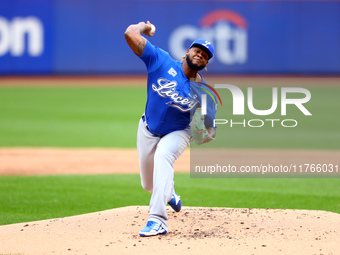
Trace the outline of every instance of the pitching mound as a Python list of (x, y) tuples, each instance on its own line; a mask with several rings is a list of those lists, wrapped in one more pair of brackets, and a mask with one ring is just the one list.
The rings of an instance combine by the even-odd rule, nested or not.
[(169, 218), (169, 231), (166, 235), (140, 238), (137, 234), (147, 221), (148, 207), (142, 206), (131, 206), (122, 208), (70, 217), (0, 226), (0, 253), (9, 254), (145, 254), (238, 254), (309, 254), (340, 254), (340, 247), (338, 243), (340, 235), (340, 215), (335, 213), (320, 211), (294, 210), (251, 209), (212, 208), (184, 207), (180, 213), (173, 212), (169, 206), (167, 210)]

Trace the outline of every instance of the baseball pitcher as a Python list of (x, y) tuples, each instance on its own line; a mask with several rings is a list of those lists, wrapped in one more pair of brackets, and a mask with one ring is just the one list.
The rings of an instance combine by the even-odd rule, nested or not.
[[(199, 144), (205, 143), (214, 139), (216, 132), (211, 120), (216, 115), (216, 107), (207, 106), (209, 118), (205, 119), (200, 112), (200, 94), (203, 90), (198, 88), (206, 83), (202, 76), (198, 72), (207, 66), (214, 53), (214, 48), (209, 41), (202, 39), (195, 40), (188, 49), (182, 62), (172, 59), (167, 52), (151, 44), (142, 34), (150, 37), (155, 34), (155, 26), (148, 21), (130, 25), (125, 32), (125, 38), (132, 51), (145, 63), (148, 75), (147, 84), (147, 99), (145, 111), (139, 122), (137, 138), (137, 146), (140, 169), (141, 183), (144, 190), (148, 191), (152, 194), (149, 206), (149, 218), (145, 227), (139, 232), (140, 236), (150, 236), (167, 233), (168, 229), (167, 222), (166, 205), (169, 204), (176, 212), (180, 211), (182, 205), (180, 197), (176, 194), (174, 186), (174, 163), (188, 147), (192, 139), (191, 126), (195, 126), (195, 135), (194, 140)], [(195, 92), (195, 98), (191, 96), (191, 92)], [(189, 125), (193, 114), (193, 124)], [(190, 88), (193, 83), (196, 89)]]

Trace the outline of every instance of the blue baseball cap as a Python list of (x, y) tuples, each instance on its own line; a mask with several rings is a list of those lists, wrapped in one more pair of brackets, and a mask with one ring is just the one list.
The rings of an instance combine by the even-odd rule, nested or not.
[(189, 49), (195, 46), (203, 49), (208, 53), (209, 57), (209, 59), (213, 57), (214, 52), (214, 48), (210, 41), (203, 39), (197, 39), (190, 45)]

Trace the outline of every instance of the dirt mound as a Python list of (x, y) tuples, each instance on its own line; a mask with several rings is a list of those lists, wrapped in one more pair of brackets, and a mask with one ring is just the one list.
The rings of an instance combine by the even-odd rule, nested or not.
[(340, 235), (340, 214), (322, 211), (259, 209), (205, 208), (195, 207), (183, 207), (182, 211), (178, 213), (173, 212), (169, 206), (167, 210), (169, 219), (169, 232), (165, 235), (153, 237), (139, 237), (138, 232), (147, 222), (148, 208), (144, 206), (132, 206), (77, 216), (0, 226), (0, 253), (11, 254), (142, 254), (243, 254), (340, 254), (340, 249), (338, 242)]

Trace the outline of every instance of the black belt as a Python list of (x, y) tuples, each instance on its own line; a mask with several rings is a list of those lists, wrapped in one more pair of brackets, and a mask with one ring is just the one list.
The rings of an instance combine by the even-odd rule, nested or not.
[(142, 116), (142, 121), (143, 121), (145, 126), (148, 131), (150, 131), (149, 127), (146, 121), (146, 117), (144, 113)]
[(163, 137), (166, 135), (156, 135), (151, 132), (149, 127), (146, 121), (146, 117), (144, 113), (142, 116), (142, 120), (144, 124), (144, 125), (146, 128), (153, 136), (162, 138)]

